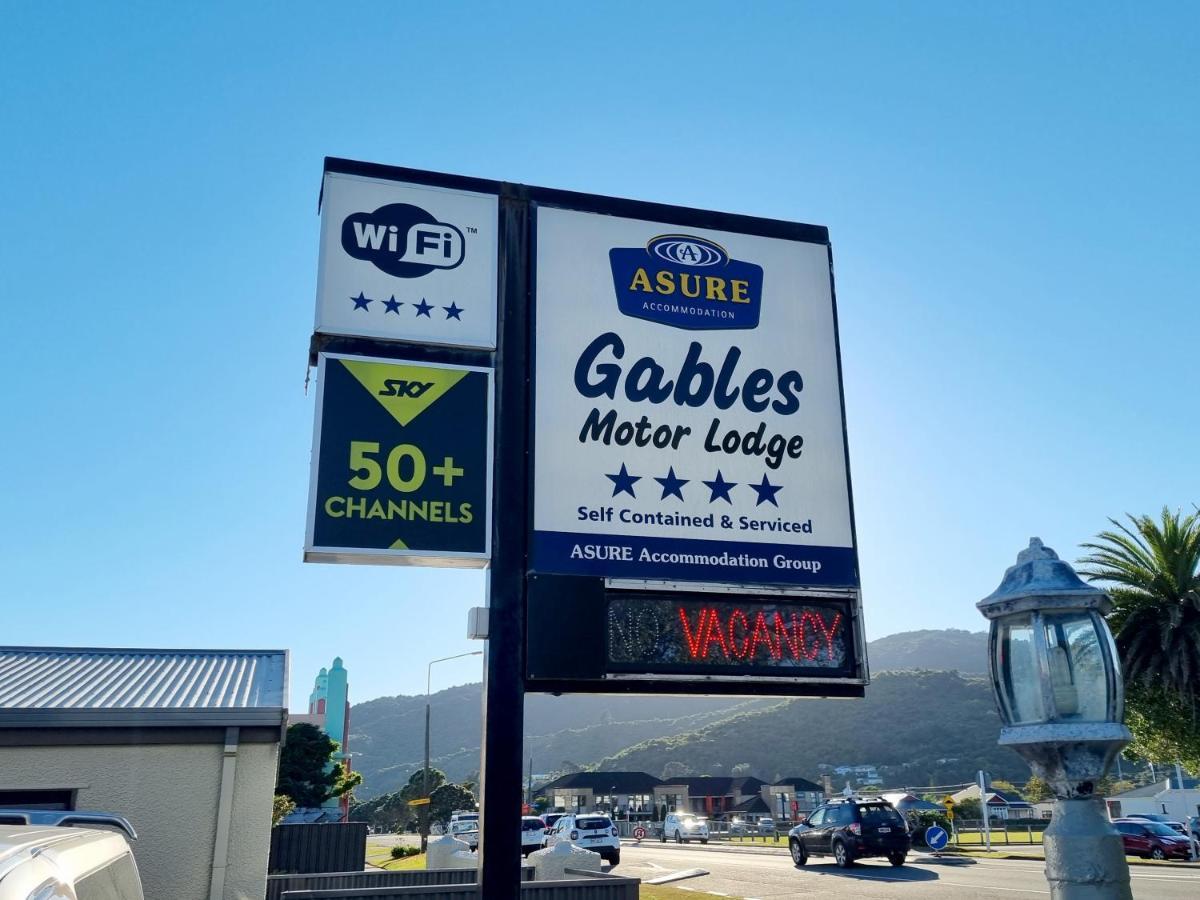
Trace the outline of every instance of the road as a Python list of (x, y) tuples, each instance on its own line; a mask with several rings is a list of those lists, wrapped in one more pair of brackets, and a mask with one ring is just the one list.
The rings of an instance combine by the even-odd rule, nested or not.
[[(679, 847), (651, 842), (639, 846), (623, 843), (621, 864), (614, 873), (648, 879), (684, 869), (703, 868), (712, 874), (675, 882), (670, 885), (696, 891), (698, 897), (714, 895), (761, 900), (821, 895), (853, 897), (857, 900), (994, 900), (1001, 897), (1049, 897), (1042, 864), (1034, 861), (945, 858), (939, 860), (925, 854), (913, 854), (908, 865), (895, 869), (885, 861), (866, 860), (845, 871), (837, 868), (831, 859), (814, 858), (802, 869), (796, 869), (784, 852), (752, 851), (697, 846)], [(1200, 895), (1200, 870), (1154, 866), (1130, 866), (1135, 900), (1196, 900)]]

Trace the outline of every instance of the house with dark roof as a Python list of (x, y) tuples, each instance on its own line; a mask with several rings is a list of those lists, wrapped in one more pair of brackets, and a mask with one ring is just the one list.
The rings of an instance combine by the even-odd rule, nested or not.
[(128, 819), (139, 836), (132, 846), (147, 898), (224, 899), (265, 896), (274, 788), (286, 711), (287, 653), (281, 650), (251, 651), (0, 647), (0, 806), (114, 812)]
[[(987, 814), (990, 819), (1021, 819), (1040, 818), (1040, 814), (1032, 805), (1017, 793), (1011, 791), (989, 790), (987, 794)], [(951, 795), (955, 803), (969, 799), (980, 800), (980, 789), (978, 785), (973, 785)]]
[(718, 819), (740, 818), (752, 822), (766, 816), (792, 821), (822, 803), (824, 795), (821, 787), (803, 778), (784, 778), (771, 785), (756, 777), (702, 776), (679, 777), (667, 782), (643, 772), (580, 772), (563, 776), (541, 787), (537, 793), (547, 798), (552, 809), (565, 812), (605, 811), (622, 820), (662, 820), (667, 812), (683, 811)]
[(650, 821), (661, 817), (662, 810), (687, 809), (688, 786), (679, 779), (669, 784), (645, 772), (579, 772), (562, 776), (541, 787), (536, 793), (547, 798), (553, 810), (571, 813), (603, 811), (618, 819), (632, 821)]

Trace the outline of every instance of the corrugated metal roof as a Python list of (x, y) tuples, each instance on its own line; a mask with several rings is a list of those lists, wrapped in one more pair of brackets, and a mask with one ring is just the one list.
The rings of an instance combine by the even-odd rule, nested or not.
[(0, 710), (183, 710), (270, 709), (286, 707), (287, 653), (281, 650), (256, 650), (240, 651), (0, 647)]

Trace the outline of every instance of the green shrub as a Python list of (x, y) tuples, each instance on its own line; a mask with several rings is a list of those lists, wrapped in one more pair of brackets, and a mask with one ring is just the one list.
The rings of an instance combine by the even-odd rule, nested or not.
[(391, 859), (401, 859), (408, 855), (406, 851), (407, 848), (400, 846), (393, 846), (391, 849)]

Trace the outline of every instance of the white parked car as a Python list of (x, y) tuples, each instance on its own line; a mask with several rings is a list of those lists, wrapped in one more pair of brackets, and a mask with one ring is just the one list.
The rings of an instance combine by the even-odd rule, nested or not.
[(770, 817), (763, 817), (758, 820), (757, 824), (758, 834), (775, 834), (775, 825), (774, 820)]
[(619, 831), (607, 815), (591, 813), (593, 814), (568, 814), (559, 819), (549, 833), (545, 835), (544, 846), (551, 847), (560, 842), (567, 841), (583, 848), (597, 853), (614, 867), (620, 863), (620, 850)]
[(662, 842), (671, 839), (678, 843), (687, 843), (692, 839), (698, 839), (703, 845), (708, 843), (709, 834), (707, 820), (689, 813), (669, 813), (665, 819), (663, 828)]
[(0, 825), (0, 899), (5, 900), (87, 900), (94, 897), (109, 900), (144, 900), (138, 871), (128, 843), (120, 833), (85, 828)]
[(546, 828), (545, 822), (538, 816), (523, 816), (521, 822), (521, 839), (522, 853), (526, 856), (542, 847), (545, 836)]

